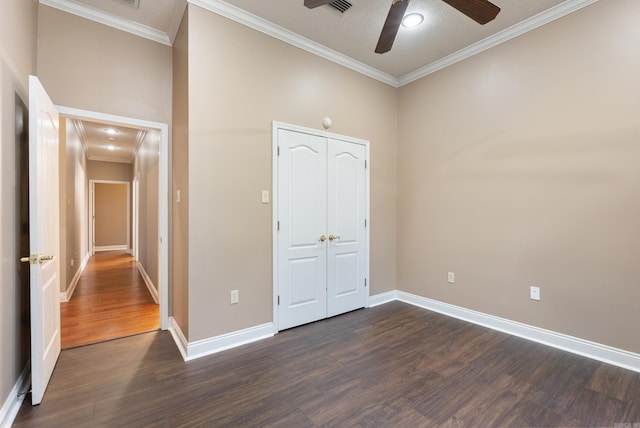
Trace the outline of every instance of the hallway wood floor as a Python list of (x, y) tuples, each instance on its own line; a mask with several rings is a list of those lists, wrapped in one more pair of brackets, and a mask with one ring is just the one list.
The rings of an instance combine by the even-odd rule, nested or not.
[(15, 427), (362, 427), (602, 427), (631, 427), (640, 421), (640, 374), (625, 370), (394, 301), (374, 308), (365, 309), (281, 332), (277, 336), (184, 363), (168, 331), (160, 331), (63, 351), (42, 404), (32, 407), (27, 396), (15, 421)]
[(66, 349), (151, 331), (159, 329), (159, 305), (155, 304), (137, 268), (136, 261), (129, 253), (122, 251), (112, 251), (110, 252), (101, 252), (90, 258), (85, 269), (69, 302), (61, 303), (61, 335), (62, 349)]

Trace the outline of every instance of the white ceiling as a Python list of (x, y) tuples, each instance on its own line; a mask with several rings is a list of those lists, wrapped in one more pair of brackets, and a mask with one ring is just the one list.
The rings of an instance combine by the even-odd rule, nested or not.
[(135, 160), (136, 152), (145, 136), (147, 131), (131, 127), (119, 126), (86, 120), (72, 119), (73, 123), (77, 130), (80, 136), (86, 156), (90, 160), (131, 163)]

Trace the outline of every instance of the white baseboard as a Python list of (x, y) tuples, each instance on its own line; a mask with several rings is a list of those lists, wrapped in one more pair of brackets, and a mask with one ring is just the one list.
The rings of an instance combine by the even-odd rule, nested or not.
[(396, 290), (380, 293), (369, 297), (369, 307), (373, 307), (381, 305), (392, 301), (397, 300), (397, 294)]
[(74, 275), (72, 279), (67, 287), (67, 291), (60, 293), (60, 302), (67, 302), (71, 299), (72, 295), (76, 288), (78, 282), (88, 262), (90, 255), (86, 254), (79, 268)]
[(9, 395), (4, 402), (0, 411), (0, 428), (10, 428), (12, 425), (24, 399), (25, 395), (19, 395), (19, 393), (25, 390), (30, 383), (30, 362), (27, 363), (15, 384)]
[(159, 300), (159, 296), (158, 291), (151, 279), (144, 268), (144, 267), (139, 261), (137, 264), (138, 270), (142, 277), (155, 303), (158, 304)]
[(188, 342), (186, 339), (179, 326), (173, 317), (169, 317), (169, 331), (171, 334), (182, 356), (185, 361), (187, 360), (187, 356)]
[[(634, 371), (640, 373), (640, 354), (619, 349), (567, 335), (468, 309), (400, 291), (390, 291), (369, 297), (369, 306), (373, 307), (396, 300), (489, 328), (589, 358)], [(255, 341), (273, 336), (273, 323), (268, 323), (238, 331), (193, 342), (188, 342), (174, 319), (170, 318), (170, 331), (185, 361), (191, 360)]]
[(129, 250), (129, 249), (128, 245), (124, 244), (122, 245), (102, 246), (98, 246), (94, 247), (94, 252), (110, 251), (123, 250)]
[[(519, 337), (589, 358), (634, 371), (640, 373), (640, 354), (638, 354), (556, 332), (483, 313), (419, 296), (401, 291), (396, 291), (370, 297), (370, 302), (379, 300), (384, 303), (394, 300), (400, 301), (429, 310)], [(395, 299), (389, 299), (389, 293), (395, 293)]]
[(179, 326), (172, 317), (170, 320), (170, 331), (184, 360), (188, 361), (246, 344), (273, 336), (273, 323), (268, 323), (205, 339), (192, 342), (187, 341)]

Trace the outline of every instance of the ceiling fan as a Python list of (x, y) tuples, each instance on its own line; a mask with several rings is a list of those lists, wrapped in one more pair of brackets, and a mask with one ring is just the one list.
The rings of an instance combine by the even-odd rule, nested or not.
[[(410, 0), (392, 0), (392, 4), (383, 27), (381, 34), (376, 47), (375, 52), (380, 54), (388, 52), (391, 48), (393, 44)], [(483, 25), (493, 20), (500, 13), (500, 8), (487, 0), (442, 0), (456, 9), (480, 24)], [(330, 3), (335, 0), (304, 0), (304, 4), (307, 8), (312, 9)]]

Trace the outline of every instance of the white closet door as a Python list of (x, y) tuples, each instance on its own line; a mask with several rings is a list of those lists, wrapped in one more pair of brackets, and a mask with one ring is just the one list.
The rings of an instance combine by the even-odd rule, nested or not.
[(326, 138), (281, 129), (278, 133), (278, 141), (280, 153), (278, 159), (278, 216), (279, 222), (278, 243), (278, 293), (279, 297), (278, 314), (278, 326), (280, 330), (318, 320), (327, 317), (327, 293), (326, 289), (327, 271), (327, 241), (320, 238), (326, 234), (327, 226), (326, 195), (327, 187), (327, 171)]
[(365, 284), (366, 272), (366, 232), (365, 221), (366, 215), (365, 194), (366, 190), (365, 181), (366, 176), (365, 169), (366, 151), (364, 145), (337, 140), (328, 140), (328, 147), (327, 207), (328, 217), (328, 240), (327, 298), (328, 316), (332, 316), (360, 308), (365, 307), (367, 289)]

